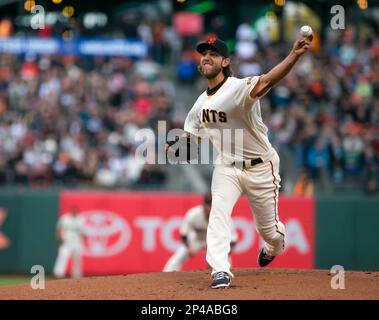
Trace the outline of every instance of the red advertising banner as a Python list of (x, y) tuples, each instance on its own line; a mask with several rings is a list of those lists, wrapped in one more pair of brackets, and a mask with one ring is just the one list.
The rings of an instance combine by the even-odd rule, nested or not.
[[(167, 260), (180, 244), (179, 229), (183, 217), (187, 210), (202, 203), (202, 195), (165, 193), (89, 192), (68, 191), (61, 193), (60, 204), (60, 214), (64, 214), (72, 209), (76, 208), (85, 221), (85, 230), (83, 260), (83, 270), (86, 275), (121, 274), (161, 271)], [(269, 267), (299, 268), (314, 268), (314, 199), (282, 197), (279, 201), (279, 217), (286, 226), (286, 250)], [(257, 233), (250, 207), (245, 197), (239, 200), (233, 211), (233, 219), (239, 238), (232, 257), (233, 268), (250, 267), (257, 267), (257, 256), (262, 241)], [(205, 252), (201, 252), (195, 257), (188, 259), (184, 266), (183, 270), (206, 268)]]

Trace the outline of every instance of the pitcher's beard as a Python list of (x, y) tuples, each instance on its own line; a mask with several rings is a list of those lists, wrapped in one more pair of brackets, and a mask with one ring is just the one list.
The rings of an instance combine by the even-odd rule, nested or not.
[(201, 65), (198, 65), (198, 70), (202, 76), (203, 76), (209, 80), (215, 78), (222, 70), (222, 68), (216, 68), (212, 69), (212, 71), (206, 74), (203, 71), (203, 69)]

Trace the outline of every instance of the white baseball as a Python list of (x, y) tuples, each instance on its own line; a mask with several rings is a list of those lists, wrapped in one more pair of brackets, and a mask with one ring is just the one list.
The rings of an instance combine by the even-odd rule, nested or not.
[(311, 36), (313, 32), (311, 27), (307, 25), (301, 27), (300, 32), (301, 36), (306, 37), (307, 37)]

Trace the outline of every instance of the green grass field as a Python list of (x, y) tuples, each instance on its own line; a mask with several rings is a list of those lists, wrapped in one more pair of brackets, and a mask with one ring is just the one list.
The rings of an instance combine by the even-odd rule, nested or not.
[(29, 276), (0, 276), (0, 286), (13, 285), (19, 284), (23, 284), (30, 283), (31, 277)]
[[(0, 287), (3, 286), (11, 285), (24, 284), (30, 284), (31, 280), (33, 275), (0, 275)], [(48, 274), (45, 278), (45, 281), (47, 281), (55, 279), (53, 276), (49, 275)]]

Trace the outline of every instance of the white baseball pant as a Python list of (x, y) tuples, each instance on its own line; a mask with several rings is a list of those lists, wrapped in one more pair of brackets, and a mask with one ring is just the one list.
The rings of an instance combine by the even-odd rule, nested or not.
[(180, 271), (184, 263), (189, 257), (189, 249), (195, 254), (206, 247), (206, 242), (197, 239), (195, 232), (190, 232), (187, 238), (189, 247), (188, 249), (185, 244), (181, 244), (175, 252), (169, 259), (163, 269), (163, 272)]
[(72, 258), (72, 278), (80, 278), (82, 275), (82, 258), (81, 249), (73, 248), (64, 244), (59, 247), (58, 256), (55, 263), (53, 272), (56, 278), (62, 278), (66, 275), (66, 271), (68, 266), (69, 259)]
[(279, 221), (278, 210), (278, 199), (280, 183), (279, 166), (279, 158), (276, 152), (269, 160), (249, 168), (239, 168), (234, 166), (220, 165), (215, 167), (212, 180), (212, 206), (207, 233), (207, 251), (206, 260), (212, 268), (212, 275), (217, 272), (222, 271), (227, 272), (232, 278), (233, 276), (230, 270), (230, 264), (228, 257), (230, 250), (231, 230), (230, 226), (231, 220), (231, 214), (234, 206), (242, 194), (246, 194), (254, 214), (257, 230), (264, 241), (264, 248), (267, 254), (271, 256), (276, 256), (284, 250), (285, 229), (284, 225)]

